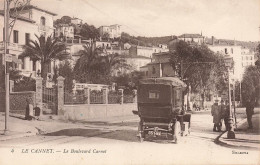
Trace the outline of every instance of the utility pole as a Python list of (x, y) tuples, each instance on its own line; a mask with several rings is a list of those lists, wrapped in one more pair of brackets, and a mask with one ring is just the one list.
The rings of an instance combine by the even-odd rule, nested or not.
[(5, 128), (4, 132), (6, 135), (8, 131), (8, 127), (9, 111), (9, 77), (9, 68), (8, 64), (6, 60), (6, 58), (9, 52), (8, 48), (9, 40), (9, 6), (9, 0), (5, 0), (4, 3), (4, 50), (3, 63), (5, 70)]
[[(4, 41), (3, 39), (4, 45), (4, 51), (2, 57), (2, 65), (4, 66), (5, 74), (5, 127), (4, 134), (7, 134), (9, 129), (8, 125), (10, 105), (9, 100), (10, 102), (9, 94), (10, 90), (9, 83), (9, 63), (7, 63), (12, 61), (12, 57), (9, 53), (9, 42), (12, 30), (18, 17), (20, 13), (24, 8), (26, 6), (30, 3), (30, 0), (23, 0), (22, 2), (18, 0), (4, 0)], [(14, 6), (15, 11), (12, 11), (12, 19), (11, 23), (9, 22), (10, 18), (10, 4), (11, 2)], [(10, 26), (11, 27), (10, 34), (9, 32)]]

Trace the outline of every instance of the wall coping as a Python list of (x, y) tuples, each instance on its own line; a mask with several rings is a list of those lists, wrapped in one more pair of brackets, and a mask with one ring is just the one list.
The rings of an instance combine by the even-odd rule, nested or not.
[(10, 94), (33, 94), (37, 92), (34, 91), (24, 91), (20, 92), (10, 92)]
[(69, 105), (65, 104), (63, 105), (69, 107), (78, 106), (112, 106), (119, 105), (117, 106), (131, 105), (135, 105), (138, 103), (125, 103), (123, 104), (79, 104)]

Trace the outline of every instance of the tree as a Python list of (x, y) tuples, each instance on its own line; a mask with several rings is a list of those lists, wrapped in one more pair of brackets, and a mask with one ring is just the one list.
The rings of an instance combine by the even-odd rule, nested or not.
[(242, 81), (242, 98), (243, 104), (246, 104), (252, 102), (250, 101), (255, 101), (259, 99), (260, 80), (260, 69), (258, 67), (254, 66), (250, 66), (246, 68)]
[(99, 38), (100, 37), (99, 30), (95, 28), (96, 27), (92, 25), (88, 25), (86, 22), (85, 24), (83, 24), (80, 30), (80, 35), (85, 38), (89, 39), (93, 39), (94, 40)]
[(170, 62), (172, 66), (178, 73), (177, 73), (180, 78), (186, 81), (187, 84), (191, 86), (191, 91), (195, 93), (200, 93), (202, 98), (204, 104), (206, 94), (211, 91), (215, 91), (219, 84), (215, 85), (214, 86), (216, 79), (220, 79), (224, 75), (226, 70), (224, 66), (224, 58), (219, 55), (217, 55), (213, 52), (205, 45), (194, 45), (192, 46), (187, 43), (183, 41), (180, 41), (175, 44), (171, 53), (171, 57)]
[(64, 86), (66, 90), (71, 91), (73, 87), (73, 83), (74, 75), (73, 70), (71, 66), (69, 61), (67, 60), (66, 59), (65, 63), (62, 63), (58, 66), (57, 71), (58, 76), (61, 76), (65, 78), (64, 82)]
[(260, 96), (260, 71), (259, 67), (255, 66), (249, 66), (246, 70), (243, 77), (242, 84), (242, 101), (244, 106), (246, 106), (246, 111), (248, 124), (249, 128), (253, 128), (252, 121), (252, 116), (254, 113), (254, 108), (256, 104), (259, 100)]
[(52, 61), (57, 59), (59, 60), (63, 60), (69, 58), (69, 54), (64, 50), (66, 50), (66, 46), (64, 43), (60, 42), (56, 39), (55, 39), (51, 36), (46, 37), (42, 36), (38, 37), (40, 36), (35, 35), (37, 39), (38, 40), (32, 41), (31, 39), (29, 45), (25, 45), (25, 49), (23, 53), (19, 56), (19, 58), (30, 57), (30, 58), (33, 62), (40, 61), (41, 65), (41, 76), (45, 81), (47, 78), (48, 66), (51, 62)]
[(100, 78), (99, 74), (103, 71), (104, 67), (105, 66), (100, 65), (101, 61), (100, 60), (100, 53), (103, 51), (98, 48), (94, 48), (93, 45), (89, 47), (84, 45), (84, 50), (82, 50), (78, 53), (81, 55), (79, 59), (78, 59), (74, 68), (74, 70), (75, 80), (82, 83), (95, 83)]

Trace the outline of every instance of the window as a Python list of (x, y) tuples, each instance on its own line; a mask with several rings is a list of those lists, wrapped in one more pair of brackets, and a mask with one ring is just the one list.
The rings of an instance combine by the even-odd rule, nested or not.
[(182, 104), (182, 93), (180, 89), (176, 89), (175, 91), (174, 89), (175, 99), (175, 106), (181, 106)]
[(22, 58), (22, 66), (21, 64), (22, 69), (25, 69), (25, 58)]
[(150, 91), (149, 92), (149, 99), (159, 99), (159, 91), (152, 90)]
[(227, 49), (226, 47), (225, 50), (225, 54), (228, 54)]
[(233, 48), (231, 48), (231, 52), (233, 55)]
[(33, 61), (33, 71), (36, 71), (36, 61)]
[(13, 33), (13, 41), (14, 43), (18, 43), (18, 31), (14, 30)]
[(155, 67), (153, 65), (152, 72), (154, 75), (156, 72)]
[(30, 34), (29, 33), (25, 33), (25, 44), (28, 45), (29, 45), (30, 41)]
[(5, 39), (5, 28), (3, 28), (3, 42)]
[(41, 17), (40, 25), (41, 23), (42, 27), (43, 25), (44, 27), (46, 22), (45, 17)]
[(253, 60), (253, 57), (251, 55), (250, 60)]

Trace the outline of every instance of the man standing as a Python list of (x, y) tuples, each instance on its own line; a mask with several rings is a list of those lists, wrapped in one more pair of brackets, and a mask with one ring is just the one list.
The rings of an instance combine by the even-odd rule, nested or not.
[(226, 107), (224, 103), (224, 100), (221, 100), (220, 111), (221, 118), (220, 121), (220, 131), (222, 127), (222, 121), (225, 119)]
[(219, 131), (221, 131), (220, 126), (221, 115), (220, 112), (220, 107), (218, 105), (218, 100), (215, 100), (215, 102), (212, 106), (211, 113), (213, 117), (213, 124), (214, 122), (213, 130), (214, 132)]
[(252, 121), (252, 117), (254, 113), (254, 106), (255, 102), (256, 101), (252, 100), (246, 103), (246, 109), (247, 119), (248, 125), (248, 129), (252, 129), (253, 127)]

